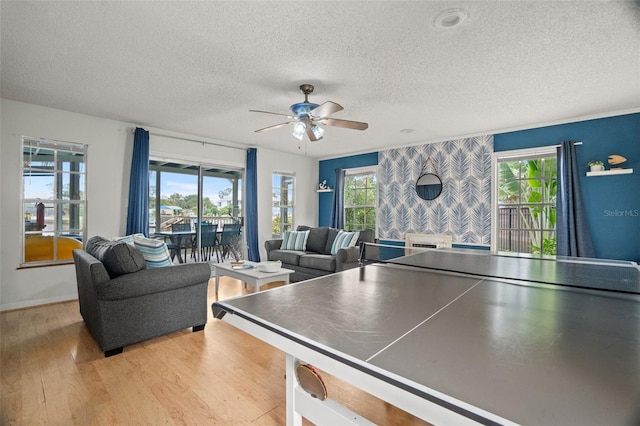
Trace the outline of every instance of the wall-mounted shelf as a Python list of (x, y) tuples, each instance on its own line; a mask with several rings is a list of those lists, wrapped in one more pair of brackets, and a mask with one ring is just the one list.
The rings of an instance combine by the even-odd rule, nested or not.
[(629, 174), (633, 173), (633, 169), (631, 168), (629, 169), (616, 169), (608, 170), (593, 172), (588, 172), (587, 171), (586, 176), (605, 176), (612, 175), (625, 174)]
[(327, 192), (333, 192), (333, 189), (318, 189), (317, 191), (318, 193)]

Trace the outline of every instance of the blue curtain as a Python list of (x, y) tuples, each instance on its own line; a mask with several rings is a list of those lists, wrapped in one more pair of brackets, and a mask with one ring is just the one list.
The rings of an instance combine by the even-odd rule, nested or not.
[(331, 227), (340, 229), (344, 229), (344, 192), (345, 170), (340, 168), (336, 170), (336, 175), (334, 193), (330, 222)]
[(250, 148), (247, 150), (246, 179), (246, 201), (245, 206), (246, 210), (245, 217), (245, 226), (248, 251), (248, 257), (250, 261), (260, 262), (260, 258), (258, 242), (258, 217), (257, 194), (257, 152), (256, 148)]
[(148, 201), (149, 193), (149, 132), (141, 128), (136, 128), (134, 135), (134, 143), (130, 178), (128, 212), (126, 227), (126, 235), (141, 233), (148, 237), (149, 221)]
[(556, 214), (557, 256), (586, 257), (595, 257), (594, 251), (586, 217), (580, 188), (579, 169), (577, 162), (574, 141), (563, 141), (557, 151), (557, 209)]

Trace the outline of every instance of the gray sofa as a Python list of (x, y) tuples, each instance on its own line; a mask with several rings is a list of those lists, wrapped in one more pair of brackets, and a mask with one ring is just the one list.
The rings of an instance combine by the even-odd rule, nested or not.
[(356, 246), (340, 249), (336, 255), (331, 255), (331, 248), (339, 230), (334, 228), (320, 227), (298, 226), (297, 231), (310, 230), (305, 251), (287, 250), (281, 250), (282, 240), (269, 240), (264, 243), (267, 254), (267, 259), (271, 261), (282, 261), (282, 267), (294, 270), (290, 277), (290, 282), (296, 282), (350, 269), (358, 266), (360, 250), (359, 246), (360, 242), (373, 242), (373, 231), (369, 230), (361, 231)]
[(86, 250), (73, 250), (80, 308), (80, 312), (89, 330), (106, 357), (121, 353), (124, 346), (130, 345), (193, 326), (193, 332), (203, 330), (207, 320), (207, 297), (208, 283), (211, 273), (208, 263), (196, 263), (146, 269), (143, 256), (135, 247), (122, 242), (118, 243), (95, 236), (87, 242)]

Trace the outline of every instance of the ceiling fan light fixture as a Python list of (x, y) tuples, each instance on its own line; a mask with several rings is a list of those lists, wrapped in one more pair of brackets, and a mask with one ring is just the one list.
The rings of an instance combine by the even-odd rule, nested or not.
[(302, 141), (304, 136), (306, 132), (306, 124), (303, 122), (298, 122), (294, 124), (294, 128), (292, 133), (292, 137), (297, 140)]
[(311, 128), (311, 130), (313, 133), (316, 139), (322, 139), (324, 133), (324, 129), (323, 129), (317, 125), (313, 125)]

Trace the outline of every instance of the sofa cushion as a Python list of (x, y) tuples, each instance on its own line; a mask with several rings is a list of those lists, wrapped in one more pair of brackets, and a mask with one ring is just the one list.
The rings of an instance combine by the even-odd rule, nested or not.
[(374, 231), (369, 229), (364, 229), (366, 230), (360, 230), (359, 233), (358, 242), (357, 240), (357, 245), (359, 245), (364, 242), (369, 243), (373, 243), (374, 241)]
[(323, 253), (326, 254), (330, 255), (334, 241), (337, 235), (339, 230), (335, 228), (329, 228), (328, 233), (326, 244)]
[(306, 253), (302, 251), (282, 250), (272, 250), (269, 254), (269, 261), (275, 261), (280, 260), (284, 265), (284, 263), (292, 265), (299, 265), (299, 261), (301, 256)]
[(166, 243), (160, 240), (148, 239), (143, 237), (135, 236), (133, 238), (135, 247), (141, 252), (144, 257), (147, 267), (148, 268), (156, 268), (160, 267), (171, 266), (172, 262), (170, 256)]
[(335, 272), (336, 268), (336, 257), (331, 255), (317, 254), (306, 254), (301, 256), (299, 262), (299, 266), (331, 272)]
[(318, 228), (311, 228), (309, 231), (309, 235), (307, 241), (306, 250), (311, 252), (320, 253), (324, 253), (327, 239), (329, 232), (329, 228), (325, 227), (320, 227)]
[(335, 238), (333, 245), (332, 244), (331, 254), (337, 254), (338, 251), (343, 248), (351, 247), (355, 246), (359, 236), (359, 232), (357, 231), (353, 232), (349, 232), (340, 230)]
[(114, 278), (124, 274), (133, 273), (145, 268), (145, 260), (141, 252), (135, 248), (123, 242), (114, 241), (110, 241), (102, 237), (96, 236), (88, 240), (86, 251), (98, 260), (102, 262), (110, 277)]
[(293, 250), (304, 251), (306, 250), (308, 235), (309, 237), (309, 231), (284, 231), (283, 241), (281, 247), (282, 250)]

